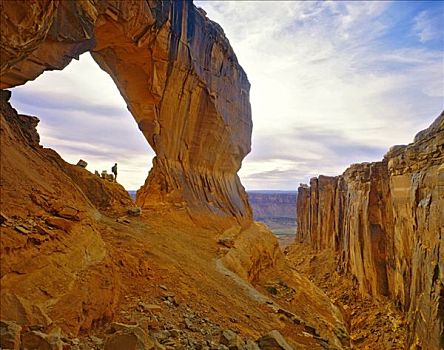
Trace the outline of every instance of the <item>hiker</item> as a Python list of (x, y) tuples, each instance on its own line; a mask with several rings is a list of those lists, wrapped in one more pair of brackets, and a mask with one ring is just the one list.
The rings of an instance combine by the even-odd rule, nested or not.
[(115, 181), (116, 183), (117, 181), (117, 163), (115, 163), (115, 164), (112, 168), (112, 170), (111, 168), (113, 175), (114, 173)]

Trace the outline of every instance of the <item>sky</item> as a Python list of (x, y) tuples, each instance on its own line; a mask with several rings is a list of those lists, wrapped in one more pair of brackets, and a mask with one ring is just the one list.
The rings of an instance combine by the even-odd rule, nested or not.
[[(351, 163), (380, 160), (392, 145), (410, 143), (416, 133), (428, 126), (444, 110), (444, 1), (374, 1), (368, 2), (322, 1), (195, 1), (196, 6), (203, 8), (208, 17), (221, 25), (251, 83), (250, 97), (253, 122), (252, 151), (245, 159), (239, 174), (247, 190), (269, 189), (278, 190), (296, 190), (300, 183), (307, 183), (312, 176), (341, 174)], [(87, 52), (62, 71), (46, 72), (36, 80), (13, 89), (12, 104), (22, 113), (38, 116), (41, 121), (38, 128), (43, 146), (54, 148), (67, 161), (75, 163), (81, 158), (87, 161), (89, 171), (110, 169), (114, 162), (119, 162), (119, 181), (129, 190), (138, 189), (145, 181), (154, 154), (138, 128), (110, 77), (97, 66)]]

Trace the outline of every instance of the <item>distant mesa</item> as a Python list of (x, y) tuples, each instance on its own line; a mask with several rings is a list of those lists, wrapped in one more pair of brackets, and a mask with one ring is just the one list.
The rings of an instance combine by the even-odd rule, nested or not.
[(291, 191), (257, 190), (249, 191), (248, 192), (249, 201), (253, 211), (254, 220), (265, 223), (277, 237), (282, 247), (285, 247), (293, 241), (296, 233), (296, 211), (297, 191)]

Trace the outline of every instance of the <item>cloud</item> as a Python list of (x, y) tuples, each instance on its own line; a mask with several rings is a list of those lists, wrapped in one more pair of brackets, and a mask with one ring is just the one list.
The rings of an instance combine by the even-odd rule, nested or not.
[(301, 127), (299, 128), (293, 128), (281, 133), (275, 133), (263, 136), (257, 146), (256, 151), (249, 156), (248, 161), (268, 161), (274, 159), (283, 160), (287, 160), (295, 162), (308, 162), (312, 160), (322, 159), (327, 157), (336, 163), (341, 159), (360, 159), (364, 160), (373, 159), (382, 153), (387, 149), (378, 145), (364, 143), (363, 139), (353, 139), (348, 136), (341, 130), (328, 129), (320, 127)]
[(57, 92), (51, 91), (50, 95), (48, 92), (31, 90), (28, 89), (17, 95), (15, 102), (23, 107), (26, 106), (29, 108), (46, 111), (49, 110), (61, 110), (73, 112), (84, 112), (97, 115), (97, 117), (104, 117), (106, 120), (110, 117), (122, 115), (126, 110), (124, 106), (115, 106), (104, 103), (105, 104), (97, 104), (93, 101), (84, 99), (84, 96), (73, 96), (73, 94), (66, 91)]
[(361, 139), (352, 139), (340, 130), (320, 128), (295, 128), (279, 134), (272, 134), (261, 137), (261, 141), (253, 153), (247, 158), (241, 171), (242, 179), (252, 187), (261, 187), (265, 182), (270, 189), (296, 189), (300, 182), (308, 182), (309, 178), (320, 174), (332, 176), (340, 174), (352, 163), (379, 160), (388, 149), (377, 144), (367, 144)]
[(127, 108), (126, 104), (109, 76), (98, 67), (89, 54), (83, 54), (78, 61), (73, 61), (65, 70), (46, 72), (39, 78), (22, 86), (12, 89), (12, 105), (21, 113), (39, 116), (41, 121), (38, 126), (41, 142), (45, 147), (54, 148), (67, 162), (76, 163), (80, 159), (86, 160), (90, 171), (110, 170), (111, 166), (117, 161), (119, 165), (119, 180), (127, 189), (138, 189), (144, 182), (151, 167), (151, 162), (154, 154)]
[(247, 188), (295, 189), (295, 183), (306, 182), (310, 177), (321, 173), (331, 175), (342, 173), (350, 163), (380, 160), (391, 145), (409, 143), (418, 131), (428, 126), (443, 108), (443, 51), (412, 43), (409, 30), (402, 31), (398, 28), (412, 28), (412, 20), (419, 14), (415, 4), (405, 4), (394, 2), (348, 2), (344, 1), (310, 2), (216, 2), (198, 1), (210, 17), (222, 25), (251, 83), (251, 98), (254, 124), (252, 152), (244, 161), (240, 174)]
[(412, 33), (417, 36), (419, 40), (423, 43), (431, 41), (436, 40), (442, 39), (444, 35), (444, 11), (440, 11), (432, 12), (428, 10), (423, 10), (413, 19), (414, 25), (412, 29)]
[[(341, 174), (350, 163), (380, 160), (391, 145), (409, 143), (418, 131), (427, 127), (444, 108), (443, 35), (442, 30), (444, 7), (443, 2), (335, 1), (195, 1), (196, 5), (204, 8), (210, 18), (222, 26), (251, 82), (251, 99), (254, 125), (252, 151), (243, 162), (240, 176), (247, 189), (280, 189), (295, 190), (299, 184), (318, 174), (333, 175)], [(13, 103), (22, 113), (38, 115), (42, 120), (39, 127), (43, 144), (56, 149), (67, 160), (74, 162), (83, 157), (90, 162), (89, 169), (106, 169), (117, 160), (121, 166), (121, 180), (128, 189), (138, 188), (145, 180), (153, 154), (129, 112), (111, 78), (98, 67), (88, 53), (61, 72), (45, 72), (41, 77), (13, 90)]]

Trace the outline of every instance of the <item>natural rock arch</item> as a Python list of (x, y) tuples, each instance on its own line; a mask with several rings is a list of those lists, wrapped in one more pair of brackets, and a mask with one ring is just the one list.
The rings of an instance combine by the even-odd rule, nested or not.
[(102, 0), (95, 3), (84, 1), (35, 0), (26, 2), (10, 1), (1, 3), (1, 65), (0, 88), (10, 88), (34, 79), (46, 70), (63, 69), (74, 58), (89, 50), (99, 66), (111, 76), (145, 137), (156, 153), (152, 169), (143, 187), (139, 190), (137, 201), (140, 206), (173, 205), (185, 208), (194, 215), (213, 213), (224, 218), (235, 218), (240, 222), (251, 222), (251, 212), (245, 191), (237, 175), (243, 158), (250, 152), (252, 124), (249, 97), (249, 82), (220, 26), (210, 20), (190, 2), (177, 1), (163, 2), (132, 0), (122, 1)]

